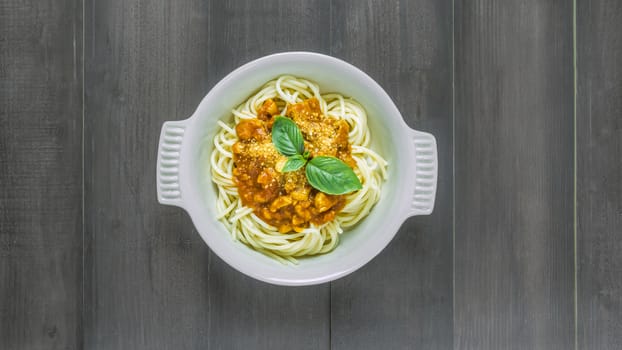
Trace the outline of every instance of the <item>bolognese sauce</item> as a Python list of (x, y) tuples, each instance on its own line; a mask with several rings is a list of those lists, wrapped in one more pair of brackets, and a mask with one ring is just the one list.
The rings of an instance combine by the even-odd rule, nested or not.
[[(257, 111), (257, 118), (241, 120), (235, 128), (239, 140), (232, 147), (234, 164), (233, 177), (243, 205), (252, 208), (254, 213), (265, 222), (275, 227), (282, 233), (293, 231), (300, 232), (312, 224), (318, 226), (333, 220), (336, 214), (342, 210), (345, 205), (345, 195), (330, 195), (319, 191), (311, 186), (306, 179), (304, 168), (290, 172), (280, 172), (288, 158), (278, 152), (271, 140), (271, 131), (275, 116), (279, 115), (279, 110), (275, 101), (268, 98)], [(286, 115), (297, 124), (303, 136), (305, 149), (309, 151), (311, 157), (320, 156), (332, 156), (340, 159), (354, 169), (357, 165), (352, 156), (348, 136), (350, 128), (346, 121), (323, 115), (317, 98), (311, 98), (301, 102), (288, 105)]]

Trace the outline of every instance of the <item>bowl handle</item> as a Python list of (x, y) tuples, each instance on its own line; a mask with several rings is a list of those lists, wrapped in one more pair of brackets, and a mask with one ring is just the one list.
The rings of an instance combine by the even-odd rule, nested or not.
[(415, 187), (410, 206), (407, 212), (408, 216), (423, 215), (428, 215), (432, 213), (434, 206), (436, 192), (438, 167), (437, 148), (436, 141), (433, 135), (428, 133), (415, 130), (411, 130), (411, 135), (415, 150), (415, 160), (414, 165), (415, 169), (414, 173), (415, 177)]
[(183, 140), (187, 124), (186, 120), (180, 121), (169, 121), (164, 123), (161, 132), (159, 141), (157, 163), (157, 197), (160, 204), (177, 206), (183, 208), (183, 201), (180, 183), (180, 160)]

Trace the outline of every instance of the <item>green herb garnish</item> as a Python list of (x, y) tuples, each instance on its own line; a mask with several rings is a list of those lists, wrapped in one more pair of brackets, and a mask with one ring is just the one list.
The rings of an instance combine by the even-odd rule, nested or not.
[(290, 119), (281, 116), (277, 116), (274, 122), (272, 130), (272, 141), (278, 151), (285, 156), (291, 157), (297, 155), (302, 155), (304, 151), (304, 144), (303, 137), (297, 125)]
[(305, 174), (310, 185), (318, 190), (331, 195), (339, 195), (349, 193), (361, 189), (362, 185), (353, 170), (345, 163), (336, 157), (326, 156), (320, 156), (314, 157), (309, 160), (310, 155), (309, 152), (304, 150), (304, 141), (301, 133), (297, 125), (291, 119), (281, 116), (276, 116), (272, 129), (272, 141), (278, 151), (283, 155), (289, 157), (281, 172), (297, 171), (306, 165)]
[(297, 154), (296, 155), (290, 156), (281, 171), (284, 172), (288, 172), (295, 171), (303, 167), (307, 162), (307, 157), (306, 159), (303, 155)]
[(350, 167), (338, 158), (329, 156), (318, 156), (313, 158), (307, 163), (305, 171), (309, 183), (315, 188), (328, 194), (338, 195), (360, 190), (362, 186), (358, 178)]

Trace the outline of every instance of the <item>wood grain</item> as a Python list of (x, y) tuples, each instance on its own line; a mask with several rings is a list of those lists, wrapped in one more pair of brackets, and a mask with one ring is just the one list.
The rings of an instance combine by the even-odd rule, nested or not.
[(82, 22), (80, 2), (71, 0), (48, 3), (36, 1), (11, 1), (2, 2), (0, 8), (0, 349), (78, 349), (81, 345), (82, 260), (81, 143), (82, 117), (82, 62), (81, 58)]
[(161, 206), (156, 202), (155, 167), (159, 134), (163, 121), (185, 118), (193, 112), (207, 87), (207, 39), (205, 33), (208, 21), (207, 5), (200, 1), (176, 2), (128, 1), (86, 1), (85, 100), (85, 316), (84, 326), (85, 349), (185, 349), (206, 348), (209, 340), (209, 253), (187, 216), (179, 209)]
[(455, 349), (572, 349), (574, 345), (573, 179), (573, 135), (572, 2), (564, 1), (539, 2), (457, 1), (455, 9), (455, 191)]
[[(330, 335), (329, 323), (330, 307), (329, 284), (300, 288), (272, 286), (249, 278), (234, 270), (212, 253), (209, 267), (211, 308), (209, 328), (211, 336), (209, 343), (211, 349), (329, 349)], [(269, 54), (282, 51), (303, 50), (321, 52), (327, 52), (329, 45), (329, 33), (328, 29), (329, 11), (328, 2), (315, 0), (297, 1), (248, 1), (214, 1), (210, 6), (209, 45), (208, 61), (210, 84), (214, 84), (235, 68), (253, 59)]]
[(578, 337), (579, 349), (622, 349), (622, 241), (620, 237), (622, 221), (622, 68), (620, 64), (622, 56), (622, 4), (618, 1), (577, 1), (577, 113), (576, 117), (577, 147), (577, 227), (578, 297)]
[[(622, 223), (622, 67), (622, 5), (612, 0), (576, 1), (576, 25), (574, 29), (572, 1), (507, 1), (371, 0), (232, 1), (62, 0), (52, 1), (8, 0), (0, 4), (0, 349), (446, 349), (575, 349), (602, 349), (622, 349), (622, 261), (619, 234)], [(209, 251), (184, 211), (156, 203), (154, 166), (160, 129), (163, 121), (187, 118), (214, 84), (239, 65), (264, 55), (285, 50), (307, 50), (335, 55), (363, 69), (386, 89), (411, 127), (435, 134), (439, 149), (439, 184), (434, 215), (408, 219), (389, 246), (363, 269), (330, 284), (300, 288), (271, 286), (238, 273)], [(573, 28), (576, 33), (577, 75), (573, 73)], [(574, 164), (576, 131), (576, 179)]]
[(190, 115), (211, 86), (240, 64), (270, 52), (304, 48), (319, 51), (328, 47), (328, 35), (322, 34), (320, 18), (327, 18), (328, 8), (314, 1), (293, 4), (285, 1), (261, 3), (249, 1), (177, 2), (134, 1), (87, 2), (86, 99), (86, 238), (87, 304), (85, 330), (86, 346), (93, 349), (124, 348), (132, 349), (243, 348), (263, 349), (293, 347), (311, 349), (328, 348), (329, 289), (327, 285), (308, 288), (274, 287), (248, 278), (232, 269), (211, 253), (195, 231), (188, 217), (180, 209), (164, 207), (156, 203), (154, 166), (160, 128), (164, 120), (183, 119)]
[(415, 129), (431, 132), (437, 139), (439, 158), (439, 181), (436, 205), (432, 216), (408, 219), (391, 243), (381, 254), (360, 270), (331, 284), (331, 327), (332, 349), (450, 349), (452, 345), (452, 149), (452, 87), (451, 64), (452, 50), (451, 1), (416, 0), (412, 1), (335, 1), (331, 13), (331, 54), (344, 59), (359, 67), (376, 79), (393, 99), (408, 124)]

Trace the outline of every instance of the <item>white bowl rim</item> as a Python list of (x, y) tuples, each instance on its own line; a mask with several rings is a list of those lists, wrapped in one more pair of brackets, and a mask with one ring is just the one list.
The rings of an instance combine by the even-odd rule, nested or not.
[[(185, 120), (164, 123), (159, 141), (157, 169), (157, 186), (158, 201), (163, 204), (181, 207), (187, 212), (200, 235), (213, 252), (235, 269), (253, 278), (273, 284), (294, 286), (319, 284), (331, 281), (344, 276), (358, 269), (371, 260), (385, 248), (397, 233), (403, 222), (410, 216), (431, 214), (434, 204), (438, 165), (435, 139), (431, 134), (411, 129), (404, 121), (399, 111), (387, 93), (375, 80), (358, 68), (340, 59), (319, 53), (300, 51), (291, 51), (272, 54), (251, 61), (234, 70), (218, 82), (205, 96), (191, 117)], [(406, 164), (404, 168), (407, 174), (415, 174), (415, 180), (406, 185), (406, 189), (400, 198), (401, 205), (385, 228), (390, 232), (384, 235), (378, 244), (357, 259), (331, 271), (304, 278), (277, 276), (240, 262), (230, 254), (234, 241), (227, 247), (217, 245), (204, 229), (212, 227), (201, 220), (195, 199), (189, 198), (193, 190), (185, 188), (183, 159), (191, 142), (183, 142), (190, 138), (185, 130), (192, 129), (193, 121), (207, 114), (201, 112), (206, 110), (216, 94), (248, 72), (264, 65), (273, 65), (281, 62), (299, 60), (321, 61), (326, 64), (335, 65), (360, 79), (392, 113), (388, 115), (404, 129), (396, 131), (401, 138), (407, 138), (412, 147), (409, 151), (417, 156), (415, 162)], [(177, 155), (169, 150), (179, 148)], [(425, 164), (420, 163), (419, 158), (424, 159)], [(167, 181), (175, 176), (177, 180)]]

